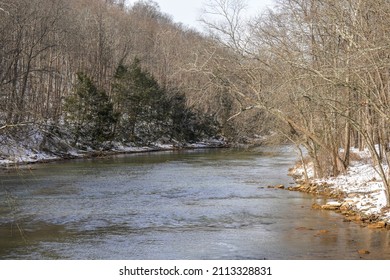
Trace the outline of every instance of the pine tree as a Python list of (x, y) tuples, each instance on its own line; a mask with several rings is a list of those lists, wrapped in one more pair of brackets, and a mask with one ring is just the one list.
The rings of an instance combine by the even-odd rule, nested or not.
[(113, 128), (117, 119), (113, 109), (113, 105), (106, 93), (97, 88), (89, 77), (83, 73), (77, 73), (77, 83), (74, 90), (74, 93), (65, 100), (65, 120), (70, 127), (74, 137), (74, 144), (77, 144), (79, 141), (86, 145), (89, 145), (95, 148), (99, 147), (104, 142), (112, 139), (113, 133)]
[(155, 140), (162, 136), (164, 132), (164, 127), (168, 123), (167, 116), (167, 102), (164, 90), (162, 90), (152, 75), (142, 69), (140, 65), (140, 61), (137, 59), (128, 67), (123, 65), (119, 65), (116, 71), (114, 78), (113, 88), (117, 109), (120, 115), (118, 126), (118, 133), (123, 141), (143, 142), (142, 143)]
[(127, 141), (138, 142), (144, 144), (164, 138), (184, 142), (196, 141), (204, 137), (213, 136), (217, 134), (217, 125), (203, 116), (188, 108), (185, 95), (178, 91), (165, 89), (161, 88), (155, 78), (148, 72), (141, 68), (140, 61), (136, 59), (130, 66), (119, 65), (115, 73), (113, 86), (114, 98), (116, 101), (116, 109), (120, 115), (118, 123), (117, 133), (121, 141)]

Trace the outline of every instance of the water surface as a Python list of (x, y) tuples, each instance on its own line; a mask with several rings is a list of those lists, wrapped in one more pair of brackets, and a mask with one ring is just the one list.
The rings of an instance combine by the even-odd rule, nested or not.
[[(286, 175), (296, 158), (296, 154), (288, 147), (241, 150), (221, 149), (165, 152), (125, 155), (101, 159), (68, 161), (69, 162), (34, 165), (32, 170), (24, 169), (0, 173), (0, 259), (298, 259), (390, 259), (389, 232), (362, 228), (352, 223), (345, 223), (339, 214), (310, 209), (316, 198), (311, 195), (265, 188), (269, 185), (283, 184), (287, 186), (293, 181)], [(369, 250), (371, 254), (362, 256), (356, 252), (361, 249)]]

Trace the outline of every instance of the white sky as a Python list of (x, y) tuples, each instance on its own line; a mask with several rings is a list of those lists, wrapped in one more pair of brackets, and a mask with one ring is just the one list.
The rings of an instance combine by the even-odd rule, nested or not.
[[(200, 24), (196, 21), (199, 19), (201, 9), (205, 0), (152, 0), (159, 4), (161, 11), (168, 14), (172, 16), (175, 22), (180, 22), (187, 26), (196, 28), (200, 28)], [(274, 0), (246, 0), (248, 7), (248, 12), (253, 15), (257, 12), (261, 12), (261, 10), (268, 6), (272, 6)], [(129, 3), (132, 4), (138, 1), (135, 0), (130, 0)]]

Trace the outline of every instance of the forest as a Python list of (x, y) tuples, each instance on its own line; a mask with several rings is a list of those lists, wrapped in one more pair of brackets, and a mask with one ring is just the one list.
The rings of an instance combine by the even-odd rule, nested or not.
[(245, 18), (245, 0), (210, 0), (205, 5), (201, 20), (207, 32), (202, 33), (175, 22), (152, 1), (141, 1), (129, 6), (126, 1), (104, 0), (0, 0), (0, 141), (6, 141), (10, 137), (24, 139), (38, 130), (42, 135), (42, 148), (59, 139), (70, 138), (73, 146), (103, 148), (112, 141), (146, 144), (156, 141), (192, 141), (219, 136), (231, 142), (247, 142), (267, 136), (270, 142), (291, 141), (299, 149), (303, 147), (314, 164), (317, 177), (334, 176), (346, 171), (353, 156), (350, 148), (367, 149), (386, 187), (390, 188), (388, 165), (390, 158), (389, 134), (390, 62), (390, 2), (386, 0), (275, 0), (275, 6), (252, 18)]
[(56, 142), (60, 139), (71, 139), (71, 145), (79, 147), (106, 148), (110, 141), (128, 142), (141, 145), (158, 140), (182, 142), (198, 140), (218, 135), (220, 127), (212, 111), (192, 103), (201, 101), (191, 97), (202, 91), (195, 83), (206, 83), (185, 70), (190, 60), (186, 52), (192, 43), (195, 51), (198, 40), (202, 45), (206, 40), (193, 31), (185, 30), (161, 12), (154, 2), (138, 2), (130, 8), (114, 1), (101, 1), (23, 0), (23, 1), (0, 1), (1, 24), (0, 69), (0, 130), (3, 142), (12, 137), (24, 139), (38, 131), (44, 146), (49, 142)]

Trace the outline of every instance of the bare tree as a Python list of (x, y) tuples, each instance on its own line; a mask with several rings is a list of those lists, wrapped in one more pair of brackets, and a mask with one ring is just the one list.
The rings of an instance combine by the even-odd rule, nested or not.
[(204, 7), (202, 11), (202, 16), (200, 20), (204, 25), (211, 35), (221, 43), (231, 49), (241, 54), (245, 54), (249, 38), (246, 26), (245, 9), (246, 11), (247, 6), (246, 2), (242, 0), (212, 0), (204, 3)]

